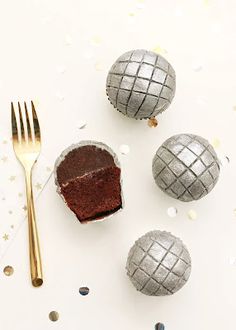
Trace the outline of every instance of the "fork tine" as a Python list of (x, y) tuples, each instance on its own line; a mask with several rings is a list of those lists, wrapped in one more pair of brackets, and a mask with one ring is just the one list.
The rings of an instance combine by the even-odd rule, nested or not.
[(36, 112), (33, 101), (31, 101), (32, 112), (33, 120), (34, 132), (35, 136), (35, 140), (39, 142), (40, 142), (40, 128), (39, 123)]
[(24, 141), (26, 140), (24, 127), (22, 114), (21, 109), (20, 103), (18, 102), (19, 115), (20, 123), (21, 138), (22, 142), (26, 142)]
[(13, 142), (17, 140), (18, 141), (17, 123), (15, 114), (13, 102), (11, 102), (11, 116), (12, 132), (12, 136)]
[(25, 101), (24, 103), (25, 112), (26, 120), (27, 127), (28, 139), (30, 141), (32, 141), (32, 135), (30, 122), (28, 114), (27, 105)]

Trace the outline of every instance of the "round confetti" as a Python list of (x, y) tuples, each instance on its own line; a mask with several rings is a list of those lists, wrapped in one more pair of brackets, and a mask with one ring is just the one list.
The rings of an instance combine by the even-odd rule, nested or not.
[(13, 267), (8, 265), (9, 266), (6, 266), (3, 270), (3, 271), (6, 276), (10, 276), (13, 275), (14, 271)]
[(59, 318), (59, 313), (55, 311), (51, 311), (49, 314), (49, 319), (54, 322), (58, 320)]
[(188, 218), (191, 220), (196, 220), (197, 219), (197, 215), (196, 211), (193, 210), (189, 210), (188, 213)]
[(154, 117), (152, 119), (151, 117), (148, 121), (148, 126), (151, 127), (157, 127), (158, 123), (157, 119)]
[(121, 154), (126, 155), (130, 152), (130, 149), (128, 145), (124, 144), (122, 144), (119, 149), (121, 153)]
[(176, 216), (178, 212), (177, 208), (173, 207), (169, 207), (167, 210), (167, 212), (168, 216), (172, 218), (176, 217)]
[(84, 296), (88, 295), (90, 290), (89, 289), (88, 287), (82, 287), (79, 289), (79, 293), (83, 296)]

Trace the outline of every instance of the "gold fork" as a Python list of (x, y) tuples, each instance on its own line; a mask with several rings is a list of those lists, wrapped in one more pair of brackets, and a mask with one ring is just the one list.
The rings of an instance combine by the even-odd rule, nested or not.
[(24, 101), (25, 119), (25, 125), (23, 119), (20, 102), (18, 105), (19, 122), (17, 123), (13, 102), (11, 105), (12, 138), (13, 146), (16, 156), (24, 168), (26, 185), (27, 203), (28, 224), (29, 236), (29, 246), (30, 264), (32, 285), (35, 287), (40, 287), (43, 283), (43, 278), (41, 260), (39, 242), (36, 223), (33, 194), (32, 185), (32, 169), (39, 155), (41, 147), (40, 127), (33, 102), (31, 102), (33, 124), (31, 126), (26, 103)]

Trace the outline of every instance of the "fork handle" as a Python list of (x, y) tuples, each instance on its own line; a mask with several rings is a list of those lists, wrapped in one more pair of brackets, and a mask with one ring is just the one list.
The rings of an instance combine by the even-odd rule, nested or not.
[(40, 250), (39, 240), (38, 235), (35, 214), (34, 203), (32, 185), (32, 173), (31, 169), (25, 171), (26, 184), (27, 206), (28, 221), (29, 241), (29, 247), (30, 265), (32, 285), (35, 287), (40, 287), (43, 283), (43, 279), (41, 259)]

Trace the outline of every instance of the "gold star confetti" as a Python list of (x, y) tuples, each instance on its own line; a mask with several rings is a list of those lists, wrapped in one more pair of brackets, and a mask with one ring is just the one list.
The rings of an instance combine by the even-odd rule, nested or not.
[(15, 181), (16, 177), (17, 176), (10, 176), (9, 180), (12, 182)]
[(96, 45), (96, 46), (100, 45), (102, 41), (100, 36), (96, 35), (98, 36), (93, 36), (91, 40), (91, 44)]
[(3, 270), (3, 271), (6, 276), (10, 276), (13, 275), (14, 271), (13, 267), (8, 265), (9, 266), (6, 266)]
[(38, 182), (35, 186), (36, 189), (41, 190), (42, 189), (42, 185), (39, 183)]
[(165, 55), (167, 54), (167, 50), (162, 47), (159, 45), (158, 45), (152, 49), (152, 51), (158, 54)]
[(218, 138), (214, 138), (212, 141), (212, 144), (214, 148), (219, 148), (220, 146), (220, 140)]
[(4, 162), (5, 162), (9, 159), (5, 156), (4, 156), (0, 159)]
[(25, 204), (22, 209), (25, 211), (27, 211), (27, 206)]
[(6, 241), (9, 240), (9, 235), (8, 234), (4, 234), (2, 238)]
[(197, 215), (196, 211), (195, 211), (191, 209), (191, 210), (188, 211), (188, 218), (191, 220), (196, 220), (197, 219)]
[(96, 61), (95, 66), (96, 71), (102, 71), (103, 70), (103, 66), (101, 62), (97, 62)]

